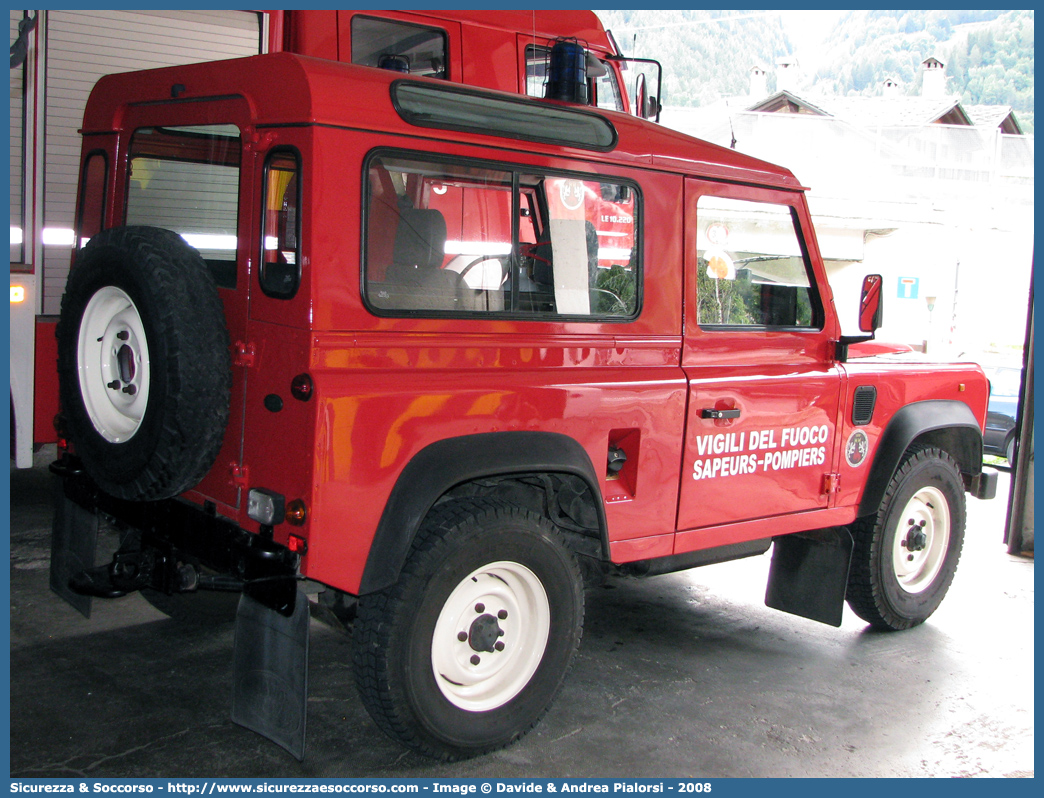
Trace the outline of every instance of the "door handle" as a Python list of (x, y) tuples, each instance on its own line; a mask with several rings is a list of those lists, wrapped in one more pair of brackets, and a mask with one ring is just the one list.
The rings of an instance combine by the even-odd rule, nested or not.
[(740, 417), (741, 413), (740, 409), (719, 410), (711, 408), (704, 408), (701, 412), (701, 418), (706, 419), (735, 419)]

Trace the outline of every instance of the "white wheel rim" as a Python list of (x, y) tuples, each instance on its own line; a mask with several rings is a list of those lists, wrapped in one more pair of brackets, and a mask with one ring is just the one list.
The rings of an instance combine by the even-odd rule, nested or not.
[(126, 293), (112, 285), (100, 289), (92, 296), (83, 313), (79, 330), (77, 363), (81, 395), (84, 405), (96, 431), (110, 443), (126, 442), (139, 430), (148, 402), (150, 376), (149, 353), (141, 317), (134, 303)]
[(908, 593), (920, 593), (929, 587), (941, 571), (947, 553), (950, 536), (950, 514), (948, 502), (940, 489), (925, 486), (914, 494), (899, 517), (893, 543), (893, 565), (900, 587)]
[(533, 572), (517, 562), (500, 561), (483, 566), (472, 573), (456, 587), (445, 602), (435, 627), (431, 647), (432, 666), (436, 682), (444, 697), (458, 708), (469, 711), (486, 711), (502, 706), (522, 691), (537, 670), (546, 647), (550, 625), (550, 607), (543, 585)]

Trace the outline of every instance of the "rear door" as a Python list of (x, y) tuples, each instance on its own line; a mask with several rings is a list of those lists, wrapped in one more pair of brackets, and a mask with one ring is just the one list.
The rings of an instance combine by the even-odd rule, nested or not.
[[(201, 253), (217, 283), (233, 350), (245, 342), (249, 295), (250, 243), (255, 239), (253, 169), (254, 153), (244, 142), (250, 140), (249, 107), (241, 97), (208, 101), (131, 106), (126, 121), (129, 166), (116, 205), (126, 209), (125, 224), (154, 226), (175, 231)], [(222, 447), (213, 468), (196, 489), (203, 497), (232, 508), (240, 506), (242, 439), (246, 370), (241, 359), (234, 350), (230, 415)]]
[[(800, 194), (690, 180), (686, 183), (686, 330), (682, 364), (690, 384), (678, 526), (678, 530), (693, 530), (826, 508), (830, 499), (841, 376), (833, 355), (837, 322), (828, 298), (816, 288), (826, 283), (810, 231), (810, 223)], [(734, 541), (697, 534), (680, 537), (681, 550)]]

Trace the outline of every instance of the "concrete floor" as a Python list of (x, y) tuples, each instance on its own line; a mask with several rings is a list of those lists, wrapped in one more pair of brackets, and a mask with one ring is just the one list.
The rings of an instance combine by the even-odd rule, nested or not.
[(971, 500), (965, 552), (954, 585), (940, 610), (922, 627), (898, 634), (871, 633), (847, 608), (840, 630), (777, 612), (762, 605), (769, 555), (647, 580), (617, 579), (588, 593), (584, 641), (564, 689), (544, 720), (523, 741), (501, 752), (462, 763), (439, 765), (407, 751), (381, 733), (365, 713), (352, 684), (347, 636), (312, 620), (307, 755), (304, 763), (230, 721), (232, 616), (205, 625), (169, 619), (136, 595), (96, 604), (88, 621), (47, 589), (51, 514), (49, 476), (44, 467), (11, 472), (11, 775), (15, 777), (579, 777), (1034, 776), (1034, 591), (1032, 559), (1008, 556), (1002, 541), (1008, 477), (993, 502)]

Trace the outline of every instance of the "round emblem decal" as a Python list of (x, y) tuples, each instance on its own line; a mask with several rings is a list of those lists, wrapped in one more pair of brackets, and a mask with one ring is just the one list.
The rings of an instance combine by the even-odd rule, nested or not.
[(846, 444), (845, 451), (846, 459), (848, 464), (853, 467), (858, 467), (863, 463), (867, 455), (869, 447), (868, 437), (863, 430), (856, 430), (851, 433)]

